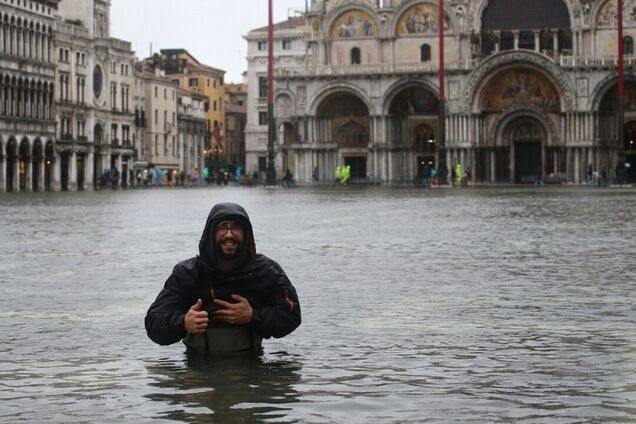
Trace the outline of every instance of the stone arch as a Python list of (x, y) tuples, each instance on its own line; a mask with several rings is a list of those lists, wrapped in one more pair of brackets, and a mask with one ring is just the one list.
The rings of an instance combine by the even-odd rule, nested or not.
[(44, 146), (40, 137), (36, 138), (33, 144), (32, 152), (32, 156), (35, 161), (40, 161), (44, 159)]
[(465, 86), (463, 92), (466, 101), (465, 108), (466, 112), (480, 113), (479, 102), (482, 97), (477, 95), (491, 80), (493, 76), (504, 70), (518, 66), (525, 66), (545, 76), (555, 87), (559, 96), (561, 112), (573, 109), (575, 105), (575, 91), (570, 80), (563, 70), (551, 60), (539, 53), (528, 51), (506, 51), (494, 55), (485, 60), (476, 70), (471, 73)]
[[(323, 32), (331, 39), (352, 38), (368, 38), (380, 36), (381, 28), (378, 18), (374, 10), (365, 5), (359, 4), (346, 4), (332, 10), (325, 21), (323, 28)], [(357, 22), (350, 22), (350, 20), (357, 20)]]
[[(616, 85), (618, 81), (617, 73), (614, 73), (607, 76), (596, 85), (593, 90), (590, 96), (589, 105), (589, 109), (594, 112), (598, 112), (600, 107), (601, 102), (605, 97), (610, 90), (616, 89)], [(631, 82), (636, 83), (636, 76), (630, 73), (626, 73), (624, 77), (625, 82)]]
[(27, 136), (23, 137), (19, 144), (19, 155), (21, 160), (30, 160), (32, 157), (32, 153), (31, 142)]
[(96, 122), (94, 128), (93, 136), (94, 138), (94, 143), (97, 147), (97, 145), (101, 145), (105, 143), (103, 124), (100, 122)]
[(414, 80), (410, 79), (396, 82), (387, 89), (382, 103), (382, 115), (388, 115), (392, 103), (399, 94), (405, 89), (413, 87), (419, 87), (428, 91), (437, 98), (439, 98), (439, 91), (437, 86), (424, 79), (420, 79)]
[[(473, 21), (472, 28), (478, 35), (482, 29), (482, 21), (484, 12), (486, 8), (492, 0), (477, 0), (473, 15)], [(573, 26), (576, 21), (574, 11), (576, 6), (575, 5), (574, 0), (561, 0), (565, 5), (567, 7), (570, 19), (570, 25)]]
[[(438, 3), (433, 0), (418, 0), (416, 1), (406, 1), (396, 10), (391, 26), (391, 34), (397, 36), (410, 36), (435, 35), (439, 32), (432, 29), (437, 26), (438, 20)], [(402, 27), (406, 24), (408, 19), (406, 15), (409, 11), (425, 13), (434, 13), (434, 17), (427, 23), (421, 21), (419, 31), (417, 26), (407, 29)], [(450, 8), (445, 9), (446, 20), (449, 25), (444, 29), (450, 34), (455, 33), (459, 26), (456, 17), (449, 13)], [(410, 29), (414, 32), (408, 30)]]
[(317, 115), (318, 108), (323, 101), (332, 94), (341, 93), (347, 93), (359, 98), (366, 106), (370, 115), (373, 115), (374, 110), (373, 105), (369, 102), (368, 97), (363, 89), (351, 83), (336, 82), (325, 86), (314, 97), (309, 109), (311, 115)]
[(526, 105), (518, 105), (502, 112), (500, 116), (494, 122), (490, 130), (490, 134), (486, 133), (486, 140), (494, 140), (494, 146), (502, 146), (504, 131), (509, 124), (520, 118), (532, 118), (539, 122), (545, 131), (546, 139), (546, 145), (555, 145), (560, 144), (560, 139), (559, 134), (555, 126), (542, 109)]

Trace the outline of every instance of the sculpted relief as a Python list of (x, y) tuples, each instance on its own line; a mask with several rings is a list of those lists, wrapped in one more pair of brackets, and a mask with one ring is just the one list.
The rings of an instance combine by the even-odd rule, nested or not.
[(484, 95), (482, 106), (484, 109), (495, 110), (499, 110), (507, 108), (513, 105), (533, 105), (538, 106), (549, 112), (558, 112), (560, 104), (558, 94), (552, 83), (545, 77), (539, 73), (533, 70), (521, 68), (505, 71), (493, 78), (483, 90)]
[(358, 10), (346, 12), (339, 16), (334, 23), (331, 30), (331, 38), (352, 38), (373, 37), (377, 36), (379, 32), (378, 27), (374, 19), (366, 12)]

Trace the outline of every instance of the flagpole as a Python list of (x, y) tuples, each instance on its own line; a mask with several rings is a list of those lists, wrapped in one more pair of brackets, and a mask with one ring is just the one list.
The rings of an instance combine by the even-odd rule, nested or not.
[(275, 122), (273, 114), (273, 11), (273, 0), (269, 0), (268, 7), (268, 36), (267, 40), (268, 50), (268, 86), (267, 103), (268, 125), (268, 161), (266, 175), (266, 184), (269, 186), (276, 186), (276, 173), (274, 161), (274, 143), (276, 135)]
[(622, 151), (624, 144), (624, 68), (624, 56), (623, 33), (623, 0), (618, 0), (618, 47), (618, 88), (617, 92), (618, 110), (618, 149)]
[(444, 39), (444, 27), (445, 21), (444, 0), (438, 0), (439, 54), (439, 106), (438, 129), (438, 158), (439, 156), (438, 173), (441, 179), (440, 183), (445, 185), (448, 172), (446, 161), (446, 142), (445, 119), (446, 111), (445, 88), (445, 62)]

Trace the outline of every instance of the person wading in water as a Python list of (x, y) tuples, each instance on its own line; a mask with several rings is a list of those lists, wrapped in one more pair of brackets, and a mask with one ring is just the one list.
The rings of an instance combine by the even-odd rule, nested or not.
[(217, 353), (247, 351), (262, 352), (261, 339), (285, 337), (301, 324), (301, 312), (296, 290), (278, 263), (261, 254), (257, 254), (251, 222), (246, 212), (241, 206), (230, 202), (214, 205), (209, 215), (199, 245), (199, 255), (177, 264), (158, 296), (147, 312), (145, 326), (149, 338), (160, 345), (168, 345), (183, 340), (189, 351), (204, 353)]

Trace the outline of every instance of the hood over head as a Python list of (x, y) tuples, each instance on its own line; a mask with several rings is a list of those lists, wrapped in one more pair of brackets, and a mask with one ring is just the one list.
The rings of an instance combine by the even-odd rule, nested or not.
[(242, 227), (244, 234), (244, 240), (241, 249), (241, 262), (244, 263), (256, 255), (256, 250), (252, 226), (248, 214), (242, 206), (234, 203), (219, 203), (214, 206), (210, 212), (199, 243), (199, 256), (208, 267), (216, 270), (216, 264), (215, 253), (216, 253), (214, 232), (219, 223), (225, 220), (232, 220)]

